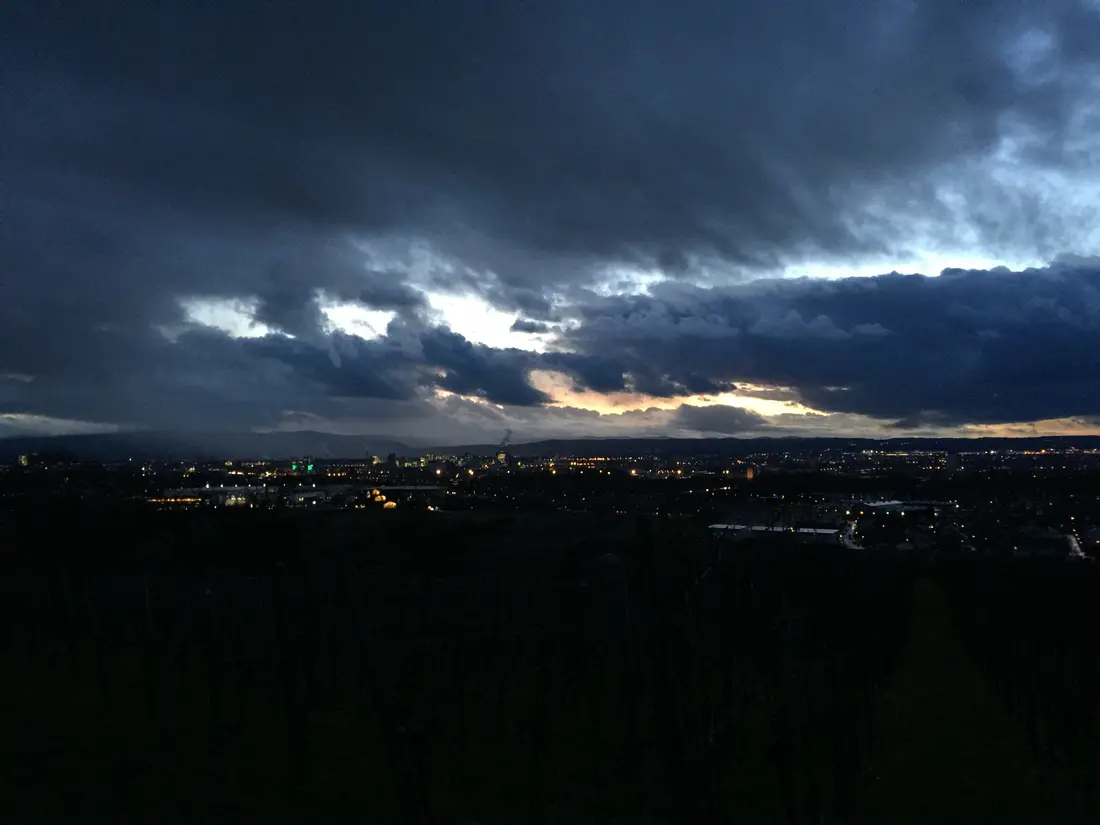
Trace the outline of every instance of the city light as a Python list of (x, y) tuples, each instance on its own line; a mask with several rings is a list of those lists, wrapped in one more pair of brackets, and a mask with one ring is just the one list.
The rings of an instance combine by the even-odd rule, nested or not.
[[(399, 504), (411, 513), (435, 512), (444, 499), (449, 511), (539, 508), (564, 513), (632, 513), (711, 516), (723, 522), (761, 518), (757, 510), (774, 507), (792, 515), (782, 518), (781, 531), (788, 534), (792, 524), (835, 531), (842, 545), (894, 549), (899, 542), (911, 547), (950, 552), (973, 547), (986, 554), (1056, 555), (1072, 533), (1087, 556), (1100, 547), (1100, 509), (1081, 493), (1069, 493), (1061, 503), (1044, 493), (1036, 497), (1031, 479), (1049, 467), (1087, 472), (1100, 466), (1097, 451), (967, 453), (965, 472), (977, 480), (998, 471), (1013, 456), (1022, 491), (994, 496), (979, 486), (965, 499), (935, 500), (938, 481), (927, 451), (835, 451), (809, 456), (784, 447), (781, 452), (748, 454), (743, 457), (641, 453), (618, 456), (557, 455), (553, 458), (532, 456), (508, 468), (478, 455), (428, 455), (414, 463), (400, 455), (387, 459), (383, 468), (368, 455), (367, 460), (328, 459), (318, 473), (305, 474), (322, 466), (302, 460), (254, 460), (214, 458), (200, 462), (141, 460), (130, 467), (143, 500), (155, 509), (271, 509), (280, 506), (322, 510), (359, 509)], [(886, 481), (859, 494), (798, 492), (803, 487), (795, 474), (828, 473), (830, 478), (884, 478), (903, 464), (926, 488), (911, 499), (898, 500)], [(49, 459), (34, 453), (25, 458), (31, 468), (50, 468)], [(756, 478), (751, 488), (731, 478), (752, 469)], [(479, 484), (442, 484), (443, 469), (456, 480), (466, 478)], [(959, 524), (961, 512), (985, 530)], [(69, 470), (57, 476), (59, 483), (71, 484)], [(557, 470), (563, 469), (565, 488), (557, 486)], [(554, 484), (537, 481), (549, 469)]]

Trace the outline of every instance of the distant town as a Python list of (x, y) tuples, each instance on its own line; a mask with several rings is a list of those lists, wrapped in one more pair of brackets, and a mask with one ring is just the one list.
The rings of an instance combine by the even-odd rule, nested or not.
[(319, 458), (307, 455), (283, 460), (88, 460), (45, 451), (18, 455), (0, 467), (0, 513), (38, 504), (85, 506), (127, 504), (153, 510), (339, 510), (423, 513), (425, 518), (457, 518), (472, 511), (517, 513), (590, 513), (616, 518), (641, 515), (694, 520), (734, 543), (766, 538), (769, 544), (813, 544), (906, 553), (962, 553), (986, 556), (1037, 556), (1089, 561), (1100, 554), (1100, 505), (1095, 491), (1100, 449), (1075, 447), (965, 450), (829, 448), (760, 452), (734, 457), (725, 454), (659, 455), (641, 448), (636, 454), (518, 456), (504, 443), (492, 454), (365, 455), (361, 458)]

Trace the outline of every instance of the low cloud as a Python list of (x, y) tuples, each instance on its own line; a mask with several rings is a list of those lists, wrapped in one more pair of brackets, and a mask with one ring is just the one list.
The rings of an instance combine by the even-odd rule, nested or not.
[(580, 354), (621, 353), (623, 371), (656, 376), (655, 382), (674, 385), (732, 382), (789, 387), (801, 402), (815, 409), (934, 424), (996, 423), (1090, 415), (1100, 408), (1100, 265), (1078, 259), (1020, 272), (1006, 270), (949, 270), (938, 276), (888, 274), (871, 278), (766, 282), (721, 289), (681, 288), (667, 295), (606, 298), (578, 310), (582, 322), (563, 336), (565, 344)]
[(767, 421), (762, 415), (742, 408), (723, 405), (701, 406), (686, 404), (679, 408), (673, 418), (674, 425), (681, 429), (707, 434), (730, 435), (742, 434), (767, 428)]
[(535, 334), (548, 333), (555, 329), (551, 325), (545, 322), (526, 319), (518, 319), (511, 325), (511, 331), (516, 332)]

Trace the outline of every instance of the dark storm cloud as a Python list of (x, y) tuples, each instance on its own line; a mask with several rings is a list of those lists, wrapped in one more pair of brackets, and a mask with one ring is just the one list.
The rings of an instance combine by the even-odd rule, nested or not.
[(677, 410), (673, 420), (676, 427), (699, 432), (729, 435), (767, 428), (767, 422), (760, 414), (741, 408), (723, 405), (707, 406), (690, 405), (684, 404)]
[[(1097, 52), (1082, 35), (1096, 19), (1078, 2), (973, 4), (667, 3), (661, 1), (445, 4), (413, 0), (403, 3), (235, 4), (231, 7), (192, 3), (29, 4), (9, 27), (22, 73), (17, 76), (23, 129), (36, 144), (24, 153), (48, 166), (63, 152), (70, 168), (102, 174), (147, 194), (207, 213), (365, 230), (430, 230), (445, 243), (447, 232), (554, 254), (643, 260), (682, 269), (696, 252), (710, 250), (737, 261), (768, 262), (802, 250), (844, 253), (897, 244), (901, 238), (870, 236), (852, 222), (869, 206), (866, 188), (993, 148), (1010, 118), (1048, 137), (1046, 155), (1062, 160), (1058, 139)], [(1049, 33), (1054, 46), (1035, 57), (1030, 76), (1018, 70), (1021, 37), (1035, 30)], [(523, 271), (497, 272), (507, 282), (524, 281)], [(39, 64), (56, 68), (51, 80), (40, 81)]]
[[(444, 370), (438, 386), (504, 403), (532, 405), (545, 400), (525, 378), (554, 359), (476, 345), (441, 330), (397, 331), (383, 343), (355, 344), (323, 333), (320, 296), (396, 312), (411, 330), (428, 313), (420, 287), (461, 289), (541, 323), (582, 312), (581, 351), (565, 369), (582, 387), (667, 394), (717, 392), (733, 379), (788, 383), (812, 402), (909, 416), (927, 409), (907, 394), (901, 372), (861, 384), (852, 375), (881, 374), (916, 341), (921, 371), (938, 351), (955, 358), (940, 384), (924, 382), (926, 408), (964, 415), (1081, 407), (1072, 382), (1057, 388), (1033, 346), (1008, 322), (991, 319), (976, 339), (979, 356), (1045, 376), (1050, 395), (1024, 403), (1023, 393), (992, 401), (961, 379), (974, 353), (947, 343), (985, 310), (975, 301), (965, 319), (935, 304), (955, 296), (903, 282), (883, 288), (938, 316), (948, 339), (921, 335), (856, 286), (776, 288), (766, 306), (721, 298), (714, 307), (665, 291), (632, 300), (644, 323), (613, 298), (567, 308), (597, 278), (625, 263), (697, 278), (799, 260), (904, 255), (920, 233), (947, 244), (970, 232), (977, 249), (1041, 256), (1079, 246), (1072, 230), (1093, 218), (1092, 210), (996, 178), (966, 178), (1012, 133), (1022, 160), (1048, 174), (1090, 169), (1088, 110), (1080, 105), (1096, 72), (1095, 14), (1076, 2), (968, 4), (769, 2), (560, 2), (242, 3), (37, 0), (7, 5), (0, 13), (0, 109), (4, 114), (4, 219), (0, 224), (0, 371), (35, 377), (6, 392), (13, 409), (111, 421), (182, 421), (222, 416), (236, 426), (269, 423), (297, 392), (320, 410), (331, 396), (406, 403)], [(159, 330), (186, 324), (180, 302), (196, 298), (239, 299), (255, 307), (256, 320), (298, 337), (295, 345), (233, 341), (192, 330), (170, 343)], [(419, 268), (366, 251), (427, 243), (438, 261)], [(1072, 347), (1066, 321), (1054, 317), (1035, 326), (1044, 344)], [(844, 380), (806, 378), (806, 366), (827, 351), (844, 360), (820, 371)], [(720, 355), (738, 335), (745, 353), (726, 364)], [(1088, 368), (1088, 356), (1069, 354), (1069, 368)], [(944, 179), (958, 186), (948, 202), (939, 188)], [(990, 387), (1012, 383), (989, 372)]]
[(254, 317), (256, 321), (291, 335), (305, 335), (323, 328), (323, 314), (316, 300), (315, 292), (307, 283), (303, 283), (269, 290), (257, 301)]
[(629, 388), (624, 365), (622, 361), (602, 355), (583, 355), (565, 352), (551, 352), (543, 355), (539, 361), (545, 368), (564, 372), (572, 378), (576, 389), (587, 389), (603, 393), (621, 392)]
[(552, 299), (536, 289), (501, 284), (498, 288), (487, 288), (483, 285), (479, 285), (478, 291), (488, 300), (505, 311), (514, 310), (542, 321), (552, 321), (557, 320)]
[(425, 304), (425, 299), (422, 293), (401, 282), (400, 278), (393, 273), (375, 272), (368, 274), (367, 282), (356, 298), (359, 302), (369, 307), (403, 312), (423, 308)]
[(722, 393), (732, 386), (729, 382), (712, 380), (696, 372), (688, 364), (672, 373), (661, 372), (660, 368), (643, 362), (639, 360), (630, 366), (629, 377), (629, 389), (633, 392), (649, 396), (666, 398), (688, 395)]
[(198, 331), (182, 334), (175, 345), (162, 336), (139, 336), (113, 330), (100, 330), (80, 338), (68, 366), (40, 361), (34, 381), (22, 385), (6, 399), (5, 412), (43, 415), (64, 419), (183, 429), (244, 429), (277, 423), (281, 401), (298, 400), (300, 393), (317, 389), (316, 383), (299, 381), (289, 365), (274, 359), (252, 357), (239, 343), (219, 333)]
[(279, 336), (240, 340), (234, 344), (252, 358), (285, 364), (303, 384), (311, 381), (322, 396), (345, 398), (372, 398), (392, 400), (409, 400), (415, 396), (416, 367), (401, 349), (391, 347), (387, 341), (369, 342), (357, 337), (334, 332), (327, 342), (329, 346), (323, 349), (312, 344)]
[(734, 288), (657, 290), (656, 297), (608, 299), (583, 310), (583, 324), (568, 334), (565, 342), (580, 353), (623, 353), (623, 371), (641, 370), (666, 382), (686, 384), (700, 375), (713, 382), (736, 381), (792, 388), (802, 402), (817, 409), (904, 420), (905, 425), (980, 422), (993, 423), (1091, 415), (1100, 409), (1100, 261), (1076, 260), (1025, 272), (948, 270), (938, 277), (896, 274), (831, 281), (812, 280), (762, 281)]
[(304, 416), (345, 415), (349, 404), (366, 414), (384, 412), (388, 401), (393, 409), (414, 409), (424, 390), (434, 386), (462, 395), (480, 397), (492, 403), (523, 406), (539, 404), (549, 399), (528, 384), (528, 372), (539, 365), (538, 355), (520, 350), (500, 350), (473, 344), (446, 329), (390, 327), (393, 334), (373, 341), (339, 333), (298, 340), (280, 335), (235, 339), (213, 330), (187, 329), (170, 341), (162, 335), (122, 343), (122, 334), (103, 330), (85, 344), (99, 344), (91, 361), (101, 369), (83, 374), (79, 369), (42, 369), (31, 381), (22, 376), (0, 380), (0, 411), (82, 420), (187, 429), (229, 429), (279, 425), (286, 410)]
[(444, 374), (437, 382), (442, 389), (464, 395), (478, 395), (494, 403), (525, 406), (543, 403), (549, 400), (544, 394), (531, 386), (526, 375), (536, 362), (531, 353), (516, 349), (500, 350), (471, 343), (461, 336), (444, 329), (437, 329), (423, 335), (421, 342), (426, 362), (443, 370)]
[[(900, 428), (1098, 416), (1100, 394), (1100, 262), (1077, 260), (1026, 272), (948, 270), (938, 277), (896, 274), (834, 281), (763, 281), (722, 289), (681, 288), (656, 291), (656, 296), (607, 299), (584, 309), (582, 322), (561, 340), (574, 351), (539, 353), (477, 345), (448, 330), (415, 324), (392, 323), (386, 337), (371, 341), (338, 333), (313, 339), (293, 339), (278, 335), (236, 340), (211, 330), (185, 329), (175, 339), (107, 326), (83, 334), (70, 360), (55, 361), (49, 346), (5, 364), (0, 399), (6, 412), (115, 423), (204, 429), (279, 425), (286, 410), (302, 417), (346, 416), (349, 405), (380, 422), (431, 418), (420, 394), (431, 385), (508, 407), (510, 417), (549, 400), (529, 383), (533, 370), (554, 370), (572, 377), (578, 389), (671, 396), (729, 391), (745, 381), (744, 395), (801, 402), (819, 410), (897, 421)], [(758, 414), (733, 408), (685, 405), (665, 423), (672, 428), (729, 433), (761, 428), (764, 420)], [(494, 408), (477, 406), (481, 419)]]
[(546, 333), (550, 332), (552, 329), (551, 325), (541, 321), (537, 321), (526, 319), (517, 319), (511, 326), (511, 331), (516, 332), (535, 334)]

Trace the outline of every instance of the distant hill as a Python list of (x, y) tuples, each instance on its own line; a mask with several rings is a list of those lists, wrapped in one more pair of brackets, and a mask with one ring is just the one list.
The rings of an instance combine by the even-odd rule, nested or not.
[[(1100, 436), (1067, 436), (1062, 437), (1012, 438), (896, 438), (892, 439), (783, 437), (759, 438), (609, 438), (549, 440), (510, 445), (507, 450), (517, 457), (568, 455), (591, 457), (633, 455), (652, 455), (656, 457), (717, 455), (728, 456), (742, 456), (763, 452), (809, 453), (830, 450), (917, 450), (965, 452), (979, 450), (1014, 449), (1063, 449), (1070, 447), (1085, 449), (1100, 449)], [(482, 445), (435, 447), (436, 452), (453, 453), (493, 454), (498, 450), (497, 445)]]
[[(337, 435), (310, 431), (263, 433), (179, 433), (145, 432), (28, 437), (0, 439), (0, 460), (28, 453), (54, 453), (81, 459), (117, 460), (121, 458), (147, 459), (280, 459), (303, 456), (360, 459), (370, 455), (389, 455), (417, 456), (425, 453), (491, 455), (499, 451), (498, 443), (418, 448), (382, 437)], [(925, 450), (962, 452), (993, 449), (1100, 448), (1100, 435), (1028, 438), (907, 438), (883, 439), (786, 437), (778, 438), (609, 438), (547, 440), (509, 445), (507, 450), (517, 457), (551, 457), (555, 455), (685, 457), (711, 455), (738, 457), (763, 452), (787, 452), (803, 454), (833, 450)]]
[(267, 433), (169, 433), (147, 432), (70, 435), (47, 437), (24, 437), (0, 439), (0, 458), (10, 458), (19, 454), (36, 453), (66, 454), (79, 459), (117, 460), (123, 458), (151, 460), (182, 459), (278, 459), (308, 455), (319, 458), (364, 458), (368, 455), (412, 455), (420, 452), (400, 442), (378, 437), (338, 435), (308, 431)]

